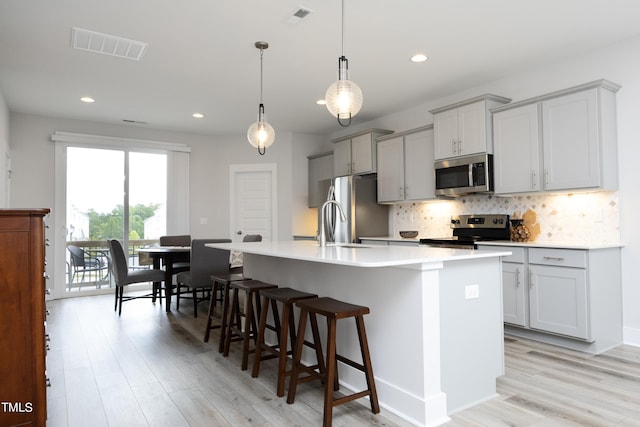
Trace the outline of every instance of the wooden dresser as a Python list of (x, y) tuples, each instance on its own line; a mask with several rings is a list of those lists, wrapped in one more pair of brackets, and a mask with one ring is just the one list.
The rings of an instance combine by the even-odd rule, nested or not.
[(46, 379), (45, 306), (45, 248), (44, 217), (51, 211), (48, 209), (0, 209), (0, 426), (45, 426), (47, 414), (46, 399)]

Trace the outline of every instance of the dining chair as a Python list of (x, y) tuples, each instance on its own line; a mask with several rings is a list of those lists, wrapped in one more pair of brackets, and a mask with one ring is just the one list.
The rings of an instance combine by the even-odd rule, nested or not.
[[(182, 246), (187, 247), (191, 245), (191, 235), (166, 235), (159, 238), (159, 242), (160, 246)], [(190, 262), (188, 261), (173, 262), (173, 270), (174, 274), (189, 270), (190, 266)]]
[[(213, 238), (209, 239), (194, 239), (191, 244), (191, 266), (190, 270), (179, 273), (176, 277), (177, 286), (176, 289), (176, 309), (179, 310), (180, 298), (189, 298), (193, 300), (194, 313), (194, 317), (197, 317), (197, 305), (202, 301), (208, 301), (210, 296), (213, 284), (211, 278), (214, 273), (229, 272), (229, 250), (218, 249), (204, 246), (209, 243), (230, 243), (232, 239), (218, 238)], [(191, 296), (187, 296), (181, 290), (186, 288), (191, 290)], [(197, 296), (199, 291), (202, 296)]]
[[(160, 269), (129, 269), (127, 259), (121, 243), (115, 239), (109, 239), (107, 241), (111, 255), (111, 267), (113, 276), (115, 280), (115, 306), (114, 311), (118, 309), (118, 315), (121, 316), (122, 303), (133, 299), (144, 298), (153, 298), (158, 290), (155, 285), (165, 280), (165, 272)], [(145, 282), (152, 282), (154, 289), (152, 294), (130, 296), (124, 297), (124, 287), (134, 283), (142, 283)]]

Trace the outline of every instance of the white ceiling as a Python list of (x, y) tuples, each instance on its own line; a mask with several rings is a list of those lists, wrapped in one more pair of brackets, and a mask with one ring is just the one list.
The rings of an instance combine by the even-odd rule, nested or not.
[[(130, 125), (207, 134), (243, 133), (256, 118), (259, 96), (259, 52), (253, 44), (262, 39), (271, 45), (264, 53), (264, 102), (268, 121), (278, 130), (326, 134), (341, 129), (324, 107), (314, 104), (337, 77), (337, 60), (341, 53), (341, 1), (335, 0), (1, 0), (0, 5), (0, 89), (11, 111), (116, 123), (128, 120), (148, 123)], [(633, 0), (345, 0), (345, 54), (349, 61), (351, 79), (361, 85), (365, 104), (353, 123), (366, 121), (523, 70), (640, 34), (640, 2)], [(71, 49), (72, 26), (149, 43), (141, 62)], [(315, 11), (296, 25), (287, 21), (300, 6)], [(409, 61), (411, 54), (423, 51), (430, 59), (419, 65)], [(96, 98), (94, 105), (78, 101), (82, 95)], [(203, 120), (190, 117), (195, 111), (205, 114)]]

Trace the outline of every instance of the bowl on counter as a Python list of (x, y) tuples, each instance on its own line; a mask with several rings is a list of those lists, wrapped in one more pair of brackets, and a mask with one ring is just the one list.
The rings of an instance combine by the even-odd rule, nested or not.
[(418, 236), (418, 231), (400, 231), (399, 233), (402, 238), (414, 238)]

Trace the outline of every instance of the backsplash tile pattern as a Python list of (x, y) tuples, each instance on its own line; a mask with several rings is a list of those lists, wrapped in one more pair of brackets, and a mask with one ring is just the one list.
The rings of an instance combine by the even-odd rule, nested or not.
[(514, 215), (517, 211), (521, 216), (528, 210), (533, 210), (537, 215), (537, 221), (540, 225), (541, 232), (536, 241), (590, 243), (620, 243), (620, 221), (618, 199), (618, 192), (597, 192), (593, 193), (558, 194), (530, 194), (507, 197), (499, 197), (492, 195), (471, 195), (449, 200), (398, 204), (392, 206), (392, 237), (399, 237), (399, 231), (410, 230), (418, 230), (421, 237), (442, 237), (451, 235), (449, 224), (451, 215), (464, 214), (478, 214), (489, 213)]

